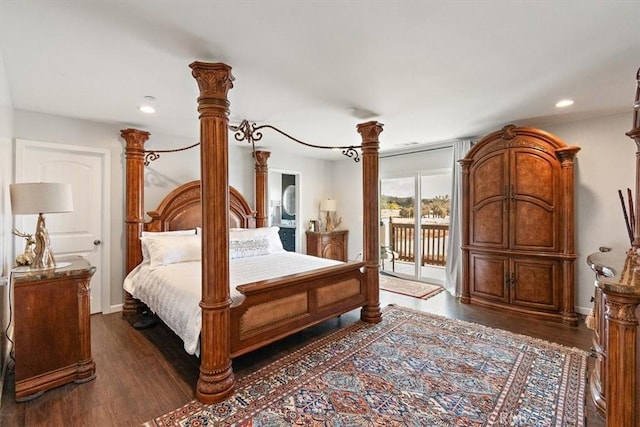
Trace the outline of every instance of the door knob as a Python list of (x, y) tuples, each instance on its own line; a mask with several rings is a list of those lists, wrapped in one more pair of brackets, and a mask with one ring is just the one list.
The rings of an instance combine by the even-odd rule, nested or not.
[(97, 239), (93, 241), (93, 243), (96, 247), (97, 246), (101, 245), (101, 240)]

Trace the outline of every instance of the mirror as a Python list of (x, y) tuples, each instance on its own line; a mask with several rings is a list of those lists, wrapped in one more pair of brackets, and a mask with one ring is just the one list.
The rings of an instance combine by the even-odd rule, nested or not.
[(295, 185), (289, 185), (283, 190), (282, 201), (283, 208), (285, 213), (291, 216), (295, 216), (296, 212)]

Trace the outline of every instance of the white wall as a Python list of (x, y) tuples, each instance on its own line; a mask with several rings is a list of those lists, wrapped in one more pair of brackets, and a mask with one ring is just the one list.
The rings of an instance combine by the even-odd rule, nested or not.
[[(593, 294), (594, 275), (586, 263), (586, 256), (597, 251), (600, 246), (608, 246), (626, 251), (630, 246), (624, 222), (617, 190), (630, 188), (635, 192), (635, 143), (624, 134), (632, 128), (632, 112), (630, 107), (630, 112), (563, 124), (535, 124), (539, 128), (557, 135), (567, 144), (580, 146), (581, 150), (577, 155), (575, 174), (575, 195), (576, 270), (576, 311), (585, 314), (589, 313), (592, 306), (590, 299)], [(361, 166), (354, 167), (349, 160), (333, 162), (334, 196), (339, 202), (339, 213), (343, 218), (343, 227), (349, 229), (349, 258), (354, 259), (362, 249), (362, 191)], [(384, 176), (418, 167), (423, 169), (447, 167), (443, 155), (450, 157), (446, 150), (434, 151), (431, 159), (421, 159), (418, 154), (380, 160), (380, 175)]]
[[(358, 259), (362, 261), (363, 241), (362, 184), (362, 162), (356, 163), (352, 160), (346, 158), (332, 163), (333, 171), (331, 175), (333, 179), (332, 185), (333, 191), (332, 197), (338, 201), (338, 216), (342, 217), (341, 228), (349, 229), (348, 248), (348, 258), (352, 260)], [(407, 173), (413, 176), (420, 171), (448, 169), (452, 167), (452, 149), (448, 147), (422, 152), (417, 152), (387, 157), (382, 153), (379, 162), (379, 177), (392, 177)]]
[(122, 170), (123, 164), (123, 147), (120, 137), (120, 127), (115, 124), (107, 124), (46, 114), (37, 113), (16, 109), (14, 119), (14, 139), (22, 139), (46, 142), (102, 148), (110, 150), (111, 160), (111, 235), (102, 238), (109, 238), (111, 247), (111, 265), (103, 268), (110, 268), (111, 278), (111, 283), (102, 285), (111, 287), (109, 306), (116, 306), (122, 302), (122, 296), (123, 252), (124, 248), (123, 231), (123, 213), (122, 196), (123, 176)]
[[(0, 276), (7, 277), (9, 269), (12, 265), (14, 255), (11, 246), (11, 237), (10, 232), (12, 221), (8, 189), (13, 173), (13, 163), (14, 151), (12, 142), (13, 126), (13, 107), (2, 55), (0, 54), (0, 185)], [(5, 368), (9, 352), (8, 342), (4, 334), (9, 322), (9, 303), (8, 286), (0, 286), (0, 394), (3, 388)], [(8, 332), (12, 336), (12, 329)]]
[[(20, 110), (16, 110), (13, 137), (17, 138), (55, 143), (89, 146), (110, 149), (111, 155), (111, 261), (110, 306), (116, 306), (122, 303), (122, 282), (124, 275), (124, 250), (125, 246), (124, 225), (124, 142), (120, 136), (120, 130), (127, 126), (94, 122)], [(199, 178), (200, 172), (199, 147), (182, 152), (161, 154), (159, 159), (151, 163), (145, 170), (145, 211), (153, 210), (170, 190), (181, 184)], [(328, 185), (325, 178), (329, 175), (329, 162), (311, 158), (283, 154), (281, 149), (274, 149), (269, 161), (269, 167), (297, 171), (301, 176), (301, 219), (312, 218), (320, 199), (326, 196)], [(254, 172), (252, 155), (248, 145), (235, 142), (230, 137), (229, 152), (229, 183), (246, 197), (254, 207)], [(144, 149), (175, 149), (191, 145), (197, 141), (163, 134), (154, 134), (152, 130)]]
[[(335, 187), (332, 178), (332, 162), (309, 157), (284, 153), (282, 147), (294, 142), (280, 141), (278, 144), (272, 144), (269, 168), (285, 173), (294, 174), (299, 174), (298, 194), (300, 195), (300, 212), (296, 213), (298, 235), (297, 235), (299, 252), (306, 253), (306, 243), (305, 232), (308, 228), (309, 220), (318, 219), (319, 211), (318, 211), (320, 200), (334, 196), (332, 193)], [(312, 149), (309, 154), (314, 154)]]
[(579, 312), (588, 313), (592, 306), (590, 299), (593, 294), (594, 274), (586, 263), (586, 258), (590, 253), (597, 252), (600, 246), (608, 246), (625, 251), (631, 247), (627, 234), (617, 190), (621, 189), (626, 197), (626, 189), (631, 188), (635, 193), (635, 158), (636, 144), (624, 134), (632, 128), (632, 110), (627, 113), (597, 118), (560, 125), (537, 126), (558, 136), (567, 144), (580, 146), (581, 150), (577, 155), (575, 176), (576, 192), (575, 202), (576, 216), (576, 252), (578, 257), (576, 261), (576, 305)]

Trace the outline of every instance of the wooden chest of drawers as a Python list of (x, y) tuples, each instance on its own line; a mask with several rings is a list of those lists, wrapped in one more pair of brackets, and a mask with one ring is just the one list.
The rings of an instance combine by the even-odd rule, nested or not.
[(95, 364), (91, 355), (90, 310), (90, 281), (96, 269), (83, 259), (79, 257), (67, 260), (58, 260), (58, 262), (69, 261), (70, 265), (65, 267), (39, 271), (16, 271), (12, 273), (12, 284), (14, 288), (15, 364), (15, 392), (17, 401), (29, 400), (38, 396), (46, 390), (71, 382), (80, 383), (95, 379)]
[(307, 240), (307, 254), (314, 256), (342, 261), (346, 262), (348, 253), (347, 248), (348, 234), (348, 230), (335, 230), (331, 232), (314, 232), (308, 231), (306, 232)]

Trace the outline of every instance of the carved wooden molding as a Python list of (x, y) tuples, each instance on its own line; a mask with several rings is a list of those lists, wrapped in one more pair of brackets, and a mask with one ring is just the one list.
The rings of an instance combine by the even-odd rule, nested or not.
[(231, 73), (231, 67), (223, 63), (207, 63), (196, 61), (190, 64), (193, 76), (196, 80), (200, 91), (200, 98), (212, 98), (226, 101), (226, 105), (229, 105), (227, 98), (228, 91), (233, 87), (234, 78)]
[(606, 310), (605, 314), (607, 319), (614, 320), (625, 323), (631, 325), (638, 325), (638, 320), (635, 314), (636, 305), (630, 303), (628, 304), (615, 302), (607, 299), (606, 304)]

